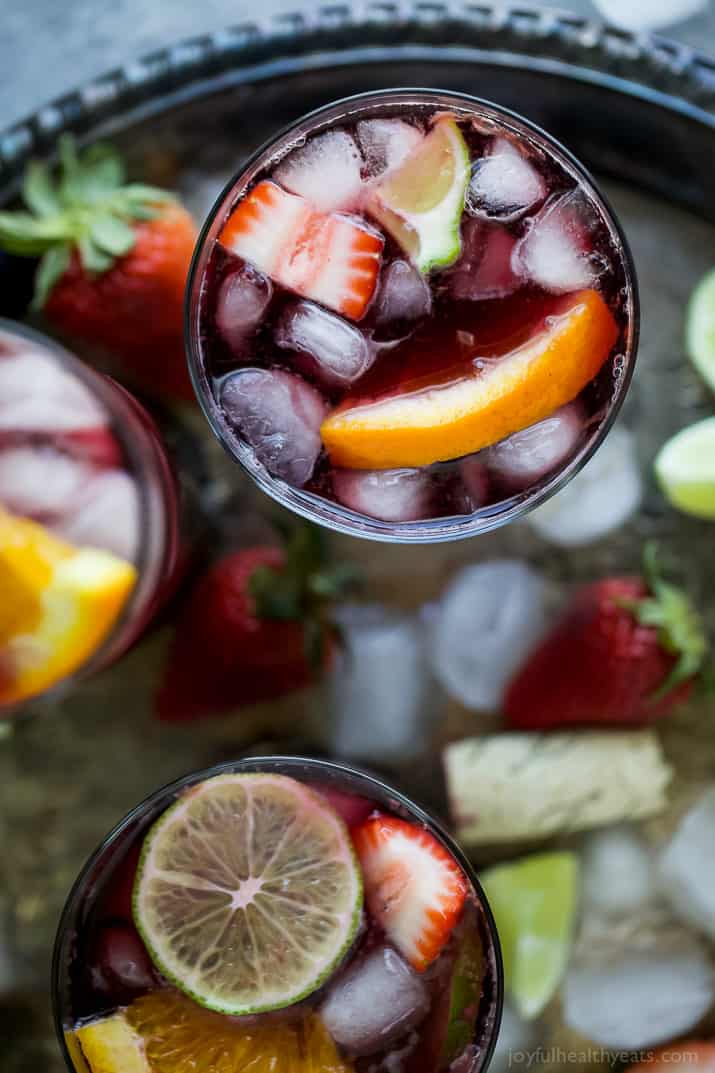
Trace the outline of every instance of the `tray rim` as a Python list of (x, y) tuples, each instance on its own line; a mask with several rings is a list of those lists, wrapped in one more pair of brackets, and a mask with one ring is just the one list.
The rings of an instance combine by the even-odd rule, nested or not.
[[(585, 82), (677, 112), (715, 132), (715, 57), (666, 37), (626, 32), (601, 21), (554, 8), (536, 8), (527, 4), (474, 3), (469, 0), (342, 0), (240, 23), (232, 27), (184, 39), (125, 63), (40, 107), (36, 112), (0, 131), (0, 197), (7, 198), (14, 192), (25, 164), (32, 155), (51, 155), (59, 133), (70, 130), (81, 136), (101, 129), (122, 129), (187, 102), (235, 86), (304, 71), (390, 60), (430, 60), (438, 46), (440, 58), (505, 66), (519, 66)], [(352, 42), (359, 31), (363, 40), (358, 46), (341, 43), (345, 35)]]

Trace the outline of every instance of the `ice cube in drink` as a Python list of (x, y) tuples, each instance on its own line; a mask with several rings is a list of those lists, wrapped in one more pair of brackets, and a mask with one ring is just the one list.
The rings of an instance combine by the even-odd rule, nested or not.
[(85, 368), (69, 354), (40, 336), (2, 321), (0, 325), (0, 669), (0, 718), (78, 673), (114, 660), (141, 632), (176, 574), (178, 510), (176, 485), (157, 430), (144, 410), (119, 386)]
[[(296, 511), (344, 531), (391, 539), (433, 539), (465, 535), (498, 525), (547, 497), (597, 447), (622, 399), (636, 351), (637, 298), (632, 264), (617, 223), (586, 173), (555, 141), (514, 115), (472, 98), (428, 92), (396, 91), (365, 96), (321, 110), (276, 139), (238, 176), (234, 188), (215, 208), (190, 283), (190, 352), (199, 395), (214, 430), (268, 492)], [(386, 492), (404, 472), (418, 492), (405, 507), (386, 505)], [(485, 473), (484, 494), (474, 495), (467, 474)], [(240, 405), (235, 405), (235, 385), (242, 384)]]
[(455, 846), (420, 810), (389, 788), (344, 766), (316, 761), (266, 758), (230, 764), (185, 779), (148, 799), (128, 826), (121, 825), (86, 869), (67, 906), (58, 935), (55, 963), (55, 1003), (68, 1069), (82, 1073), (170, 1073), (183, 1067), (197, 1073), (238, 1073), (245, 1069), (289, 1069), (294, 1073), (365, 1073), (369, 1070), (439, 1073), (454, 1069), (475, 1073), (486, 1068), (497, 1032), (501, 995), (500, 964), (493, 922), (477, 882)]

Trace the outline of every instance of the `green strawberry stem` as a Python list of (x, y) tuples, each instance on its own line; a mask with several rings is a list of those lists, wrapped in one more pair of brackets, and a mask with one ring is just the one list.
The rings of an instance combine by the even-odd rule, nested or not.
[(303, 622), (306, 656), (312, 668), (319, 670), (324, 664), (327, 642), (338, 635), (337, 627), (330, 620), (330, 608), (335, 601), (344, 597), (361, 583), (361, 575), (357, 567), (349, 563), (331, 564), (328, 559), (323, 532), (314, 526), (302, 524), (289, 529), (281, 526), (284, 548), (284, 564), (278, 568), (263, 566), (256, 569), (250, 579), (249, 590), (255, 604), (256, 615), (259, 619)]
[(0, 212), (0, 248), (17, 256), (41, 257), (35, 280), (34, 309), (43, 307), (52, 289), (70, 265), (73, 253), (77, 253), (84, 271), (92, 277), (110, 270), (118, 258), (130, 252), (136, 240), (134, 224), (157, 216), (172, 198), (166, 191), (142, 184), (126, 183), (124, 163), (114, 147), (101, 144), (91, 146), (80, 154), (71, 135), (66, 134), (59, 139), (59, 173), (54, 180), (46, 164), (36, 161), (29, 163), (23, 182), (22, 195), (28, 211)]
[(708, 644), (702, 620), (687, 594), (663, 579), (658, 559), (658, 549), (652, 541), (644, 547), (643, 564), (644, 576), (651, 595), (641, 601), (624, 601), (624, 606), (629, 609), (639, 624), (656, 629), (658, 641), (661, 647), (676, 658), (672, 669), (650, 699), (655, 702), (661, 699), (682, 683), (693, 678), (703, 670), (708, 652)]

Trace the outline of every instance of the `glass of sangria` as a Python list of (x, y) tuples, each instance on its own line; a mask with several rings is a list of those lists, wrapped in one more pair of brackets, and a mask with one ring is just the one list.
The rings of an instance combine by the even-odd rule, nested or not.
[(0, 321), (0, 658), (0, 718), (15, 714), (26, 702), (57, 689), (66, 690), (73, 681), (113, 662), (140, 636), (173, 586), (185, 557), (180, 532), (179, 487), (157, 427), (142, 406), (115, 382), (96, 373), (54, 342), (10, 321)]
[(187, 294), (187, 347), (195, 391), (216, 437), (265, 491), (291, 510), (341, 532), (388, 541), (427, 542), (471, 536), (509, 522), (552, 495), (582, 467), (609, 430), (627, 390), (638, 345), (638, 300), (634, 268), (623, 233), (609, 206), (582, 165), (545, 132), (505, 109), (465, 95), (427, 90), (394, 90), (361, 95), (321, 108), (281, 133), (252, 157), (216, 202), (198, 242)]
[(256, 1073), (442, 1073), (478, 1073), (488, 1066), (499, 1027), (503, 991), (501, 958), (493, 918), (474, 873), (458, 847), (431, 816), (394, 789), (367, 774), (333, 762), (269, 756), (226, 763), (175, 782), (149, 797), (115, 828), (87, 864), (70, 895), (60, 923), (53, 964), (54, 1009), (60, 1044), (71, 1073)]

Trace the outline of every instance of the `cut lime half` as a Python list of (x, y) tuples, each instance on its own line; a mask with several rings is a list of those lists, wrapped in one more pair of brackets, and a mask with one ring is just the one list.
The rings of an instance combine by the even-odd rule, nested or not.
[(538, 1016), (553, 996), (563, 976), (571, 949), (573, 926), (577, 902), (578, 862), (574, 853), (559, 852), (535, 855), (488, 870), (480, 877), (494, 914), (503, 954), (506, 985), (522, 1017), (530, 1019)]
[(671, 504), (682, 512), (707, 520), (715, 520), (715, 416), (691, 425), (674, 436), (662, 447), (655, 460), (655, 472), (664, 493)]
[(373, 191), (369, 201), (369, 211), (395, 238), (421, 272), (452, 263), (460, 253), (460, 224), (470, 172), (470, 164), (468, 148), (455, 120), (444, 115), (434, 125), (431, 131), (397, 168), (391, 171)]
[(703, 278), (694, 291), (689, 303), (686, 316), (686, 349), (693, 363), (710, 387), (715, 391), (715, 268)]
[(348, 951), (357, 930), (362, 903), (362, 878), (345, 824), (322, 798), (298, 781), (277, 774), (222, 774), (193, 787), (162, 815), (149, 832), (142, 851), (134, 891), (134, 920), (156, 965), (166, 978), (204, 1007), (236, 1016), (286, 1007), (315, 992)]

